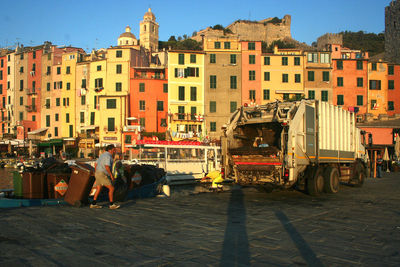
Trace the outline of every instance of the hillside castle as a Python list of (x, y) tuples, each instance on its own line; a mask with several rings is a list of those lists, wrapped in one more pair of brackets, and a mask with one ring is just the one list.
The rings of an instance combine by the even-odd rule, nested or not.
[(263, 41), (269, 44), (276, 40), (280, 40), (289, 38), (291, 39), (291, 15), (285, 15), (282, 19), (274, 18), (270, 18), (258, 21), (237, 20), (225, 28), (225, 30), (215, 29), (209, 27), (205, 29), (200, 31), (194, 36), (191, 38), (199, 42), (202, 41), (202, 37), (211, 38), (218, 38), (225, 37), (229, 38), (236, 37), (241, 41), (249, 40), (258, 41)]
[(395, 0), (390, 3), (390, 5), (385, 8), (385, 56), (387, 60), (399, 64), (400, 62), (400, 48), (399, 50), (400, 44), (400, 2), (397, 0)]

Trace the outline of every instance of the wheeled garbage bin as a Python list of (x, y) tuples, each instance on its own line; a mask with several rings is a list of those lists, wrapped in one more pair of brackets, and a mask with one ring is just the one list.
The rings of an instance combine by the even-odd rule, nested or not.
[(90, 192), (95, 180), (94, 173), (94, 168), (87, 164), (80, 164), (75, 166), (71, 166), (72, 171), (67, 190), (65, 194), (64, 200), (68, 203), (76, 207), (80, 207), (88, 204), (88, 199)]

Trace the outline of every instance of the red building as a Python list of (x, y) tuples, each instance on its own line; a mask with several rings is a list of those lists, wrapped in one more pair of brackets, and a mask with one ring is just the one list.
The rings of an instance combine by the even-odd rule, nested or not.
[(124, 130), (124, 145), (132, 144), (140, 132), (152, 132), (163, 133), (167, 131), (168, 113), (168, 84), (167, 69), (160, 67), (132, 67), (130, 71), (130, 93), (129, 97), (128, 124)]
[(1, 51), (0, 54), (0, 120), (0, 135), (2, 138), (5, 132), (6, 134), (7, 124), (7, 114), (6, 110), (7, 92), (7, 56), (6, 51)]
[[(400, 114), (400, 65), (394, 65), (388, 64), (388, 76), (387, 74), (389, 87), (388, 90), (388, 115)], [(394, 87), (392, 88), (390, 84), (391, 82), (389, 81), (393, 81)]]
[(368, 53), (362, 53), (358, 50), (351, 50), (341, 47), (338, 45), (332, 45), (332, 51), (333, 74), (333, 104), (344, 107), (345, 109), (363, 114), (367, 113), (368, 97)]

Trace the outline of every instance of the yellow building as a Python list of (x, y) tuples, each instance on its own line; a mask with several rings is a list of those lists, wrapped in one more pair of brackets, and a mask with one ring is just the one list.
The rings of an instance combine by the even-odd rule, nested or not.
[(168, 106), (169, 120), (168, 129), (174, 141), (179, 140), (188, 139), (199, 140), (205, 135), (204, 112), (204, 62), (205, 54), (201, 51), (169, 51), (168, 56)]
[(77, 137), (76, 126), (76, 112), (75, 110), (77, 98), (76, 75), (76, 66), (77, 62), (80, 57), (80, 51), (82, 54), (83, 50), (79, 51), (75, 51), (64, 53), (62, 56), (61, 72), (62, 78), (62, 83), (58, 86), (61, 91), (61, 99), (60, 99), (63, 110), (61, 117), (61, 126), (62, 124), (61, 133), (61, 137)]
[(262, 54), (261, 70), (262, 72), (262, 90), (263, 92), (262, 103), (272, 102), (276, 100), (280, 100), (299, 99), (304, 96), (304, 79), (303, 75), (304, 61), (305, 58), (302, 50), (294, 49), (279, 49), (275, 46), (273, 53)]
[(388, 80), (388, 64), (381, 59), (371, 59), (368, 63), (368, 98), (367, 113), (373, 114), (374, 117), (376, 117), (380, 114), (388, 114), (388, 91), (394, 89), (394, 83), (389, 85)]

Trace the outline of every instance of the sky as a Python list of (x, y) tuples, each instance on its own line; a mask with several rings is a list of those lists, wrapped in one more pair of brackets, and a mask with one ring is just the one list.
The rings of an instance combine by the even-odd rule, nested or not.
[(45, 41), (49, 41), (56, 45), (69, 45), (82, 48), (88, 52), (94, 49), (105, 48), (117, 45), (117, 39), (128, 24), (132, 28), (132, 32), (139, 40), (139, 24), (148, 8), (151, 8), (159, 25), (159, 41), (167, 41), (172, 34), (177, 37), (185, 34), (189, 36), (194, 32), (219, 24), (225, 27), (239, 19), (246, 20), (261, 20), (272, 17), (283, 18), (287, 13), (292, 17), (291, 29), (292, 37), (298, 41), (310, 44), (320, 36), (326, 33), (337, 33), (343, 31), (362, 31), (376, 33), (385, 32), (385, 7), (389, 5), (392, 0), (254, 0), (250, 1), (238, 0), (208, 0), (192, 1), (175, 0), (171, 1), (161, 0), (56, 0), (0, 0), (1, 7), (0, 18), (0, 47), (14, 46), (18, 43), (28, 46), (40, 45)]

